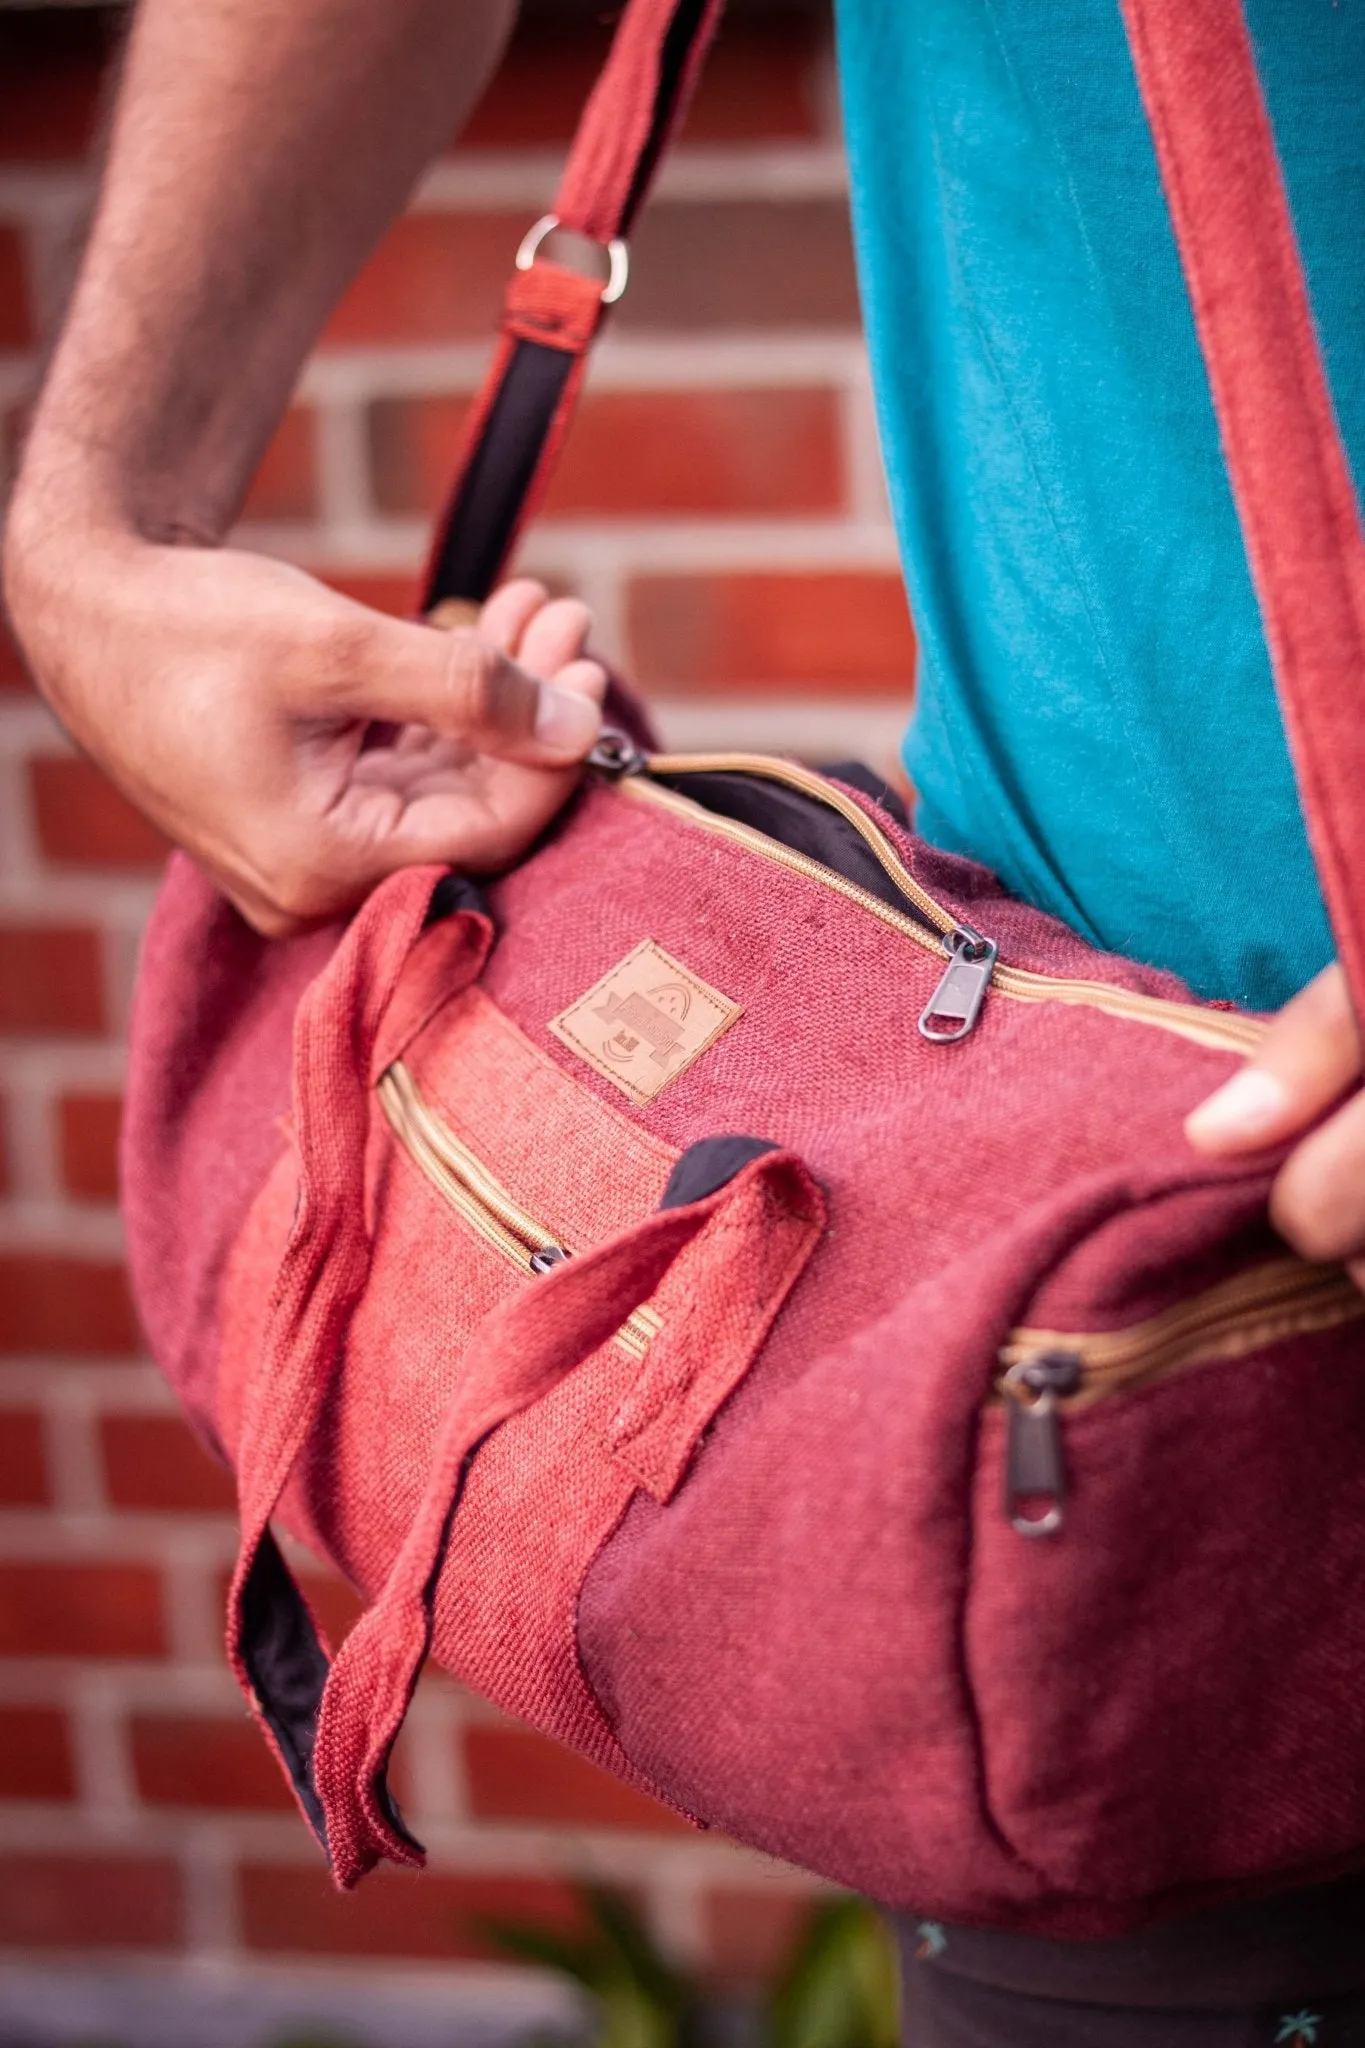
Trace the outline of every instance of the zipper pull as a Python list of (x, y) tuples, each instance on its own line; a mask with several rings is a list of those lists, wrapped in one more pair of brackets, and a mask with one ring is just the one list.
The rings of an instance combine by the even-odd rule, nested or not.
[(548, 1273), (571, 1256), (563, 1246), (551, 1243), (533, 1252), (529, 1260), (530, 1271), (538, 1275)]
[(627, 735), (614, 728), (604, 726), (595, 745), (586, 757), (585, 766), (614, 780), (642, 772), (647, 765), (647, 756)]
[[(1083, 1361), (1073, 1352), (1054, 1351), (1014, 1363), (1005, 1374), (1000, 1386), (1007, 1402), (1005, 1474), (1005, 1513), (1015, 1531), (1029, 1537), (1056, 1534), (1064, 1522), (1065, 1474), (1058, 1410), (1058, 1401), (1080, 1389)], [(1035, 1512), (1024, 1512), (1025, 1501), (1035, 1504)]]
[(997, 944), (963, 923), (945, 936), (943, 943), (951, 961), (917, 1023), (920, 1034), (933, 1043), (952, 1043), (967, 1037), (976, 1023), (995, 967), (998, 951)]

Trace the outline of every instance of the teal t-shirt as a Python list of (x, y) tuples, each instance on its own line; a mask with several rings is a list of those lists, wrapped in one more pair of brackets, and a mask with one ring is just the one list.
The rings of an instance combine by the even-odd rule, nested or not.
[[(1287, 1000), (1334, 951), (1308, 846), (1187, 295), (1115, 0), (839, 0), (839, 45), (860, 271), (888, 481), (921, 645), (917, 705), (905, 750), (922, 832), (936, 844), (984, 860), (1011, 888), (1102, 945), (1178, 971), (1202, 994), (1269, 1008)], [(1365, 4), (1360, 0), (1248, 0), (1248, 18), (1279, 147), (1339, 421), (1358, 477), (1365, 445)]]

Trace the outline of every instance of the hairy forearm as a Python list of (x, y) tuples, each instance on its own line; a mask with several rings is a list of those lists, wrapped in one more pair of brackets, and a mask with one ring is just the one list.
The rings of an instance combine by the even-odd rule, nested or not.
[(43, 527), (102, 526), (155, 540), (218, 539), (232, 521), (313, 336), (346, 282), (403, 202), (416, 176), (473, 105), (500, 53), (516, 0), (142, 0), (130, 42), (97, 213), (71, 307), (36, 414), (13, 522), (38, 544)]

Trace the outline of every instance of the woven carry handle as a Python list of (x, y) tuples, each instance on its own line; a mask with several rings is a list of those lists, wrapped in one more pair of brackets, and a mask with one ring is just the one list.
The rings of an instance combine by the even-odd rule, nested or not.
[[(344, 1353), (352, 1315), (370, 1281), (373, 1249), (363, 1196), (373, 1097), (387, 1013), (423, 932), (440, 870), (415, 867), (391, 878), (371, 896), (301, 1005), (295, 1034), (294, 1107), (299, 1180), (296, 1209), (247, 1397), (237, 1458), (242, 1539), (227, 1606), (230, 1660), (341, 1886), (352, 1885), (381, 1859), (419, 1865), (424, 1859), (389, 1793), (386, 1766), (430, 1645), (438, 1580), (469, 1465), (487, 1436), (579, 1369), (663, 1283), (693, 1247), (714, 1292), (761, 1314), (749, 1334), (756, 1344), (819, 1240), (824, 1220), (823, 1199), (799, 1158), (775, 1147), (765, 1150), (703, 1196), (660, 1211), (519, 1289), (480, 1324), (461, 1358), (458, 1386), (440, 1426), (418, 1508), (381, 1590), (334, 1659), (270, 1529), (285, 1487), (318, 1423)], [(493, 934), (486, 916), (462, 907), (441, 926), (442, 974), (453, 993), (478, 978)], [(696, 1341), (720, 1348), (717, 1329), (703, 1322)]]

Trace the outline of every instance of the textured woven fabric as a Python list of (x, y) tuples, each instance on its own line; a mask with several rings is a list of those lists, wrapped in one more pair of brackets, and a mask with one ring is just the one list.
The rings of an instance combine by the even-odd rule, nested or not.
[[(945, 966), (941, 949), (810, 871), (623, 786), (594, 783), (479, 911), (427, 869), (392, 877), (341, 930), (265, 947), (178, 858), (155, 913), (136, 1012), (126, 1165), (134, 1270), (153, 1348), (206, 1435), (228, 1447), (238, 1472), (244, 1539), (229, 1606), (229, 1652), (340, 1882), (421, 1854), (388, 1795), (384, 1767), (424, 1655), (691, 1816), (878, 1896), (956, 1921), (1097, 1938), (1181, 1909), (1356, 1868), (1365, 1856), (1365, 1612), (1355, 1596), (1365, 1549), (1365, 1395), (1359, 1323), (1261, 1322), (1178, 1369), (1066, 1413), (1067, 1523), (1048, 1537), (1023, 1534), (1002, 1505), (1001, 1351), (1017, 1327), (1094, 1335), (1170, 1314), (1277, 1254), (1266, 1205), (1276, 1158), (1213, 1163), (1184, 1144), (1181, 1121), (1239, 1058), (1140, 1012), (1143, 999), (1185, 997), (1172, 978), (1093, 950), (975, 869), (876, 824), (946, 921), (988, 933), (1007, 967), (961, 1043), (932, 1043), (916, 1027)], [(1218, 235), (1241, 234), (1247, 188), (1193, 262), (1201, 337), (1214, 365), (1274, 648), (1300, 728), (1334, 910), (1359, 837), (1358, 801), (1322, 753), (1355, 701), (1355, 528), (1340, 503), (1309, 337), (1275, 296), (1282, 242), (1228, 264)], [(1256, 84), (1233, 0), (1127, 0), (1168, 181), (1257, 177)], [(342, 1565), (371, 1603), (334, 1662), (274, 1543), (277, 1518)], [(708, 9), (634, 0), (622, 47), (663, 77), (674, 19), (699, 34)], [(1262, 403), (1281, 406), (1308, 542), (1270, 512)], [(698, 1201), (660, 1205), (680, 1153), (721, 1137), (740, 1170)], [(587, 1059), (562, 1023), (598, 998), (620, 1041)], [(643, 952), (664, 977), (642, 1009), (604, 992)], [(664, 1087), (625, 1078), (680, 1052)], [(652, 167), (650, 123), (634, 125), (637, 176)]]

